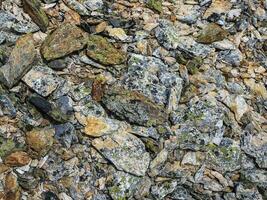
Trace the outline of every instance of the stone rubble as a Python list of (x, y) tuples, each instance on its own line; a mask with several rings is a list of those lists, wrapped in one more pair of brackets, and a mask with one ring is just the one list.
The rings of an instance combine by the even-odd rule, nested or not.
[(188, 200), (267, 200), (267, 32), (266, 23), (267, 0), (114, 0), (1, 0), (0, 5), (0, 200)]

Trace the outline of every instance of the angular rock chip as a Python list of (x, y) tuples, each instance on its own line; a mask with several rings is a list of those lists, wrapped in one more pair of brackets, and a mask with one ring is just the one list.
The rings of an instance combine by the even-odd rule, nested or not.
[(218, 25), (214, 23), (210, 23), (201, 31), (199, 36), (198, 37), (196, 41), (200, 43), (209, 44), (214, 43), (212, 42), (220, 41), (226, 38), (228, 32), (222, 28)]
[(43, 32), (46, 32), (47, 28), (49, 24), (49, 20), (46, 14), (42, 8), (41, 7), (41, 2), (38, 0), (23, 0), (23, 8), (26, 13), (29, 14), (32, 19), (40, 28)]
[(229, 139), (223, 139), (223, 140), (219, 146), (213, 145), (214, 144), (209, 145), (207, 155), (207, 163), (208, 167), (212, 168), (222, 173), (235, 171), (236, 170), (240, 168), (241, 164), (241, 150), (238, 145), (232, 144), (230, 143), (234, 142)]
[(191, 56), (198, 56), (205, 57), (210, 53), (212, 49), (209, 46), (197, 43), (192, 37), (188, 36), (180, 36), (179, 34), (179, 30), (169, 22), (165, 20), (166, 21), (162, 20), (159, 25), (156, 29), (155, 31), (155, 35), (159, 43), (165, 48), (169, 50), (179, 50), (185, 54)]
[(44, 155), (49, 151), (53, 144), (53, 137), (55, 133), (55, 129), (53, 128), (46, 128), (42, 129), (34, 129), (26, 134), (26, 141), (29, 147), (39, 154), (40, 155)]
[(17, 167), (27, 165), (30, 161), (31, 159), (27, 153), (22, 151), (16, 151), (18, 152), (14, 152), (9, 155), (5, 158), (5, 164), (10, 166)]
[(138, 92), (134, 91), (126, 90), (120, 87), (114, 87), (108, 89), (102, 99), (102, 101), (108, 110), (109, 110), (117, 116), (130, 122), (136, 124), (146, 126), (154, 126), (162, 124), (168, 120), (168, 115), (165, 110), (163, 105), (156, 104), (148, 98)]
[(168, 65), (164, 64), (160, 59), (152, 57), (148, 57), (141, 55), (136, 54), (132, 54), (128, 61), (128, 69), (122, 78), (122, 82), (124, 86), (132, 90), (136, 90), (148, 97), (156, 103), (166, 105), (170, 97), (171, 90), (173, 89), (178, 92), (173, 96), (173, 101), (179, 102), (180, 97), (183, 86), (183, 80), (179, 76), (179, 74), (171, 71)]
[(48, 67), (44, 66), (34, 66), (22, 79), (29, 87), (39, 94), (45, 97), (46, 97), (52, 93), (58, 86), (62, 81), (52, 69)]
[(110, 43), (104, 37), (96, 35), (90, 35), (88, 39), (87, 55), (94, 60), (104, 65), (112, 65), (121, 64), (125, 62), (127, 57), (125, 53), (118, 49), (117, 49)]
[(159, 13), (161, 13), (163, 10), (162, 5), (162, 1), (160, 0), (149, 0), (147, 4), (148, 8), (149, 8)]
[(121, 171), (117, 171), (114, 175), (112, 183), (112, 187), (110, 187), (108, 188), (110, 196), (115, 200), (126, 199), (131, 198), (136, 190), (137, 190), (138, 186), (141, 181), (142, 178), (138, 177), (132, 175)]
[(8, 61), (5, 65), (0, 68), (0, 81), (6, 86), (10, 88), (18, 82), (27, 71), (31, 68), (31, 64), (32, 64), (35, 58), (36, 53), (32, 34), (27, 34), (27, 35), (20, 37), (17, 41), (15, 47), (12, 51)]
[(48, 61), (57, 59), (58, 58), (62, 57), (79, 50), (83, 48), (86, 44), (87, 40), (86, 39), (86, 33), (76, 26), (72, 24), (69, 24), (65, 23), (60, 26), (53, 32), (47, 36), (40, 49), (43, 56)]
[(125, 124), (117, 120), (115, 120), (107, 118), (91, 116), (86, 117), (85, 134), (94, 137), (99, 137), (104, 135), (111, 134), (115, 132), (120, 132), (124, 130), (122, 129), (126, 129), (126, 128)]
[(114, 164), (118, 170), (123, 170), (134, 175), (140, 176), (144, 176), (146, 172), (149, 165), (150, 159), (149, 153), (145, 151), (145, 147), (141, 140), (135, 136), (126, 132), (121, 132), (101, 137), (93, 140), (92, 144), (103, 156)]

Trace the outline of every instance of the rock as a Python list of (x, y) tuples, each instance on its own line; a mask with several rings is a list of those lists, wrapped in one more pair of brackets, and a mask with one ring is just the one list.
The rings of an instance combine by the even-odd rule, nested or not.
[(228, 34), (227, 31), (226, 31), (218, 25), (214, 23), (210, 23), (201, 31), (199, 36), (198, 37), (196, 41), (200, 43), (209, 44), (213, 43), (214, 42), (220, 41), (226, 38)]
[(9, 139), (5, 139), (1, 137), (0, 138), (0, 157), (3, 157), (12, 152), (15, 148), (15, 144), (13, 140)]
[(266, 137), (267, 139), (266, 133), (260, 133), (254, 136), (250, 135), (248, 132), (244, 132), (242, 135), (241, 142), (241, 147), (244, 152), (249, 155), (255, 158), (256, 162), (260, 168), (267, 168), (267, 158)]
[(72, 124), (68, 122), (68, 123), (56, 125), (54, 126), (55, 130), (55, 137), (64, 147), (69, 148), (71, 147), (71, 145), (78, 142), (78, 137), (77, 137), (75, 128)]
[(112, 187), (109, 187), (108, 189), (109, 193), (112, 198), (112, 199), (117, 200), (132, 198), (135, 191), (137, 190), (139, 182), (141, 181), (141, 178), (139, 177), (134, 176), (124, 172), (119, 171), (115, 173), (113, 177)]
[(205, 57), (211, 52), (211, 48), (206, 45), (200, 44), (196, 42), (195, 42), (193, 38), (188, 36), (181, 36), (180, 37), (178, 28), (174, 27), (170, 22), (162, 20), (159, 25), (155, 30), (155, 35), (159, 43), (165, 48), (169, 50), (175, 50), (177, 49), (190, 56), (198, 56)]
[(31, 131), (26, 133), (26, 141), (30, 149), (31, 149), (38, 153), (38, 155), (44, 155), (49, 151), (53, 144), (53, 137), (55, 133), (55, 130), (56, 129), (47, 127), (48, 128), (38, 129), (34, 129)]
[(5, 158), (5, 164), (13, 167), (18, 167), (26, 165), (31, 161), (31, 159), (26, 152), (20, 151), (16, 151), (18, 152), (14, 152), (9, 155)]
[(46, 32), (47, 28), (49, 24), (49, 20), (46, 14), (42, 8), (41, 6), (41, 2), (38, 0), (23, 0), (23, 8), (26, 13), (29, 14), (32, 19), (40, 28), (43, 32)]
[(243, 61), (243, 56), (241, 52), (239, 51), (241, 50), (236, 49), (234, 50), (230, 50), (220, 51), (218, 55), (218, 61), (222, 61), (237, 67), (240, 66), (242, 59)]
[(232, 5), (232, 3), (230, 1), (226, 0), (214, 0), (209, 7), (205, 12), (204, 14), (204, 18), (208, 18), (210, 16), (214, 13), (219, 14), (226, 13), (231, 9)]
[(100, 10), (102, 9), (103, 5), (104, 4), (102, 0), (87, 0), (83, 2), (83, 5), (85, 5), (85, 7), (91, 11), (95, 11)]
[(120, 50), (115, 48), (112, 44), (107, 41), (104, 37), (96, 35), (90, 35), (88, 39), (87, 55), (88, 56), (94, 60), (104, 65), (116, 65), (124, 63), (126, 60), (126, 54)]
[(175, 189), (174, 192), (171, 193), (170, 197), (171, 199), (186, 200), (194, 200), (193, 196), (190, 194), (189, 190), (182, 186), (178, 185)]
[(78, 13), (83, 16), (90, 15), (90, 13), (83, 4), (79, 3), (79, 1), (73, 0), (63, 0), (66, 5), (77, 12)]
[(42, 193), (42, 197), (43, 196), (45, 200), (59, 200), (59, 199), (56, 194), (50, 191), (45, 191), (47, 192)]
[(45, 66), (34, 66), (22, 79), (28, 86), (40, 95), (41, 95), (44, 97), (46, 97), (52, 93), (59, 85), (62, 81), (53, 70)]
[(179, 101), (183, 86), (183, 82), (178, 73), (171, 72), (168, 65), (164, 64), (161, 60), (153, 57), (144, 56), (135, 54), (132, 54), (128, 62), (128, 68), (127, 73), (124, 74), (122, 78), (122, 85), (129, 89), (138, 91), (156, 103), (164, 105), (167, 105), (171, 94), (171, 90), (173, 89), (177, 92), (173, 96), (172, 102), (170, 102), (173, 106), (174, 102), (178, 103)]
[(123, 41), (127, 40), (128, 37), (125, 32), (122, 28), (113, 28), (107, 27), (109, 28), (106, 28), (107, 33), (108, 31), (109, 36), (110, 36), (116, 39)]
[(213, 43), (214, 48), (221, 50), (234, 50), (236, 47), (235, 46), (230, 40), (224, 39), (224, 40), (216, 42)]
[(148, 0), (147, 4), (148, 8), (149, 8), (159, 13), (161, 13), (163, 10), (162, 5), (162, 1), (160, 0)]
[(12, 51), (8, 61), (5, 65), (0, 68), (0, 81), (6, 86), (10, 88), (14, 86), (23, 76), (31, 68), (31, 64), (32, 64), (35, 58), (36, 54), (33, 37), (32, 38), (32, 34), (28, 34), (26, 35), (21, 37), (17, 40), (15, 48)]
[(168, 118), (168, 116), (165, 111), (163, 105), (158, 105), (146, 97), (139, 93), (135, 91), (126, 90), (122, 88), (118, 87), (109, 88), (102, 99), (102, 101), (106, 108), (117, 116), (130, 122), (131, 123), (137, 124), (145, 126), (153, 126), (162, 124), (166, 122)]
[(207, 155), (207, 165), (212, 168), (220, 172), (224, 173), (229, 171), (230, 172), (234, 171), (240, 168), (241, 160), (241, 152), (240, 148), (236, 145), (229, 139), (228, 140), (224, 139), (219, 146), (213, 145), (209, 145), (208, 148), (209, 149)]
[(151, 187), (151, 192), (153, 196), (157, 199), (164, 199), (164, 197), (165, 197), (169, 194), (173, 192), (177, 186), (177, 181), (173, 180), (174, 181), (168, 181), (160, 183), (157, 184)]
[(13, 103), (7, 95), (0, 95), (0, 115), (6, 115), (12, 118), (15, 118), (17, 113), (16, 109)]
[(66, 113), (66, 110), (62, 106), (51, 103), (44, 98), (38, 95), (31, 95), (28, 100), (29, 102), (35, 106), (38, 110), (44, 114), (48, 115), (50, 118), (57, 122), (64, 123), (71, 117), (73, 113)]
[(56, 30), (48, 35), (42, 45), (40, 50), (44, 58), (48, 61), (54, 60), (65, 56), (69, 54), (82, 49), (85, 47), (87, 40), (86, 35), (87, 37), (87, 34), (75, 25), (66, 23), (61, 25), (60, 25)]
[(53, 69), (56, 70), (61, 70), (67, 68), (69, 60), (67, 59), (56, 59), (58, 60), (54, 60), (48, 63), (48, 66)]
[(37, 179), (33, 177), (31, 173), (27, 172), (28, 173), (18, 174), (17, 173), (18, 177), (18, 182), (20, 186), (24, 189), (28, 190), (32, 190), (36, 188), (38, 184), (38, 180)]
[(119, 121), (107, 118), (91, 116), (89, 116), (86, 118), (86, 122), (84, 131), (86, 135), (94, 137), (99, 137), (105, 135), (111, 134), (113, 133), (120, 132), (127, 128), (126, 124), (124, 124)]
[(92, 144), (103, 156), (114, 164), (118, 170), (123, 170), (129, 173), (139, 176), (144, 176), (147, 170), (150, 160), (149, 153), (146, 152), (144, 144), (135, 136), (126, 132), (120, 132), (105, 136), (92, 140)]

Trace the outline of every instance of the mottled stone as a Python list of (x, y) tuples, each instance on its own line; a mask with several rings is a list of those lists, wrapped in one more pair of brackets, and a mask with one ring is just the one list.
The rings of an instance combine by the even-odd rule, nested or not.
[[(122, 78), (122, 85), (129, 89), (138, 91), (155, 102), (156, 103), (164, 105), (168, 104), (168, 101), (172, 98), (170, 103), (173, 104), (179, 102), (183, 86), (183, 80), (179, 76), (179, 74), (171, 71), (168, 65), (164, 64), (160, 59), (152, 57), (146, 57), (142, 55), (132, 54), (128, 62), (128, 68), (127, 73), (124, 74)], [(171, 98), (171, 90), (175, 90), (177, 92)]]
[(88, 39), (87, 48), (87, 55), (94, 60), (104, 65), (112, 65), (121, 64), (125, 62), (127, 57), (126, 58), (126, 54), (122, 51), (116, 48), (110, 43), (104, 37), (96, 35), (90, 35)]
[(58, 86), (62, 80), (62, 79), (58, 77), (56, 73), (50, 68), (45, 66), (34, 66), (22, 79), (28, 86), (40, 95), (41, 95), (45, 97), (51, 94)]
[(76, 26), (72, 24), (68, 24), (66, 23), (61, 25), (56, 29), (56, 30), (48, 35), (42, 45), (40, 50), (44, 58), (49, 61), (52, 60), (65, 56), (76, 51), (80, 50), (85, 47), (87, 41), (86, 38), (86, 33)]
[(78, 142), (78, 137), (77, 137), (75, 128), (72, 124), (68, 122), (68, 123), (56, 125), (54, 126), (55, 130), (55, 137), (64, 147), (69, 148), (71, 147), (71, 145), (77, 142)]
[(200, 43), (209, 44), (214, 43), (212, 42), (220, 41), (226, 38), (227, 34), (228, 34), (227, 31), (226, 31), (218, 25), (214, 23), (210, 23), (205, 27), (204, 28), (200, 33), (196, 41)]
[(9, 139), (5, 139), (1, 137), (0, 138), (0, 157), (6, 156), (7, 154), (12, 152), (13, 150), (14, 148), (15, 150), (15, 144), (13, 140)]
[(131, 123), (147, 126), (150, 126), (162, 124), (166, 122), (168, 118), (168, 116), (165, 111), (163, 106), (156, 104), (148, 98), (141, 94), (135, 91), (126, 90), (120, 87), (114, 87), (108, 89), (105, 93), (104, 98), (103, 96), (102, 101), (108, 110), (109, 110), (117, 116), (130, 122)]
[(17, 167), (23, 166), (28, 164), (31, 160), (29, 156), (26, 152), (20, 151), (16, 151), (18, 152), (14, 152), (9, 155), (5, 158), (5, 164), (10, 166)]
[(207, 160), (207, 165), (212, 168), (223, 173), (229, 171), (234, 171), (240, 168), (241, 164), (241, 152), (240, 147), (235, 144), (233, 144), (233, 141), (229, 139), (224, 139), (219, 146), (213, 145), (209, 145), (208, 147)]
[(240, 66), (241, 63), (243, 59), (243, 56), (239, 49), (235, 49), (233, 50), (228, 50), (222, 51), (218, 53), (218, 61), (222, 61), (228, 64), (230, 64), (237, 67)]
[(177, 181), (173, 180), (174, 181), (168, 181), (160, 183), (157, 184), (151, 187), (151, 192), (153, 196), (157, 199), (164, 199), (164, 197), (173, 192), (177, 186)]
[(179, 30), (178, 28), (173, 26), (169, 21), (163, 20), (161, 20), (159, 25), (156, 29), (155, 31), (155, 35), (159, 43), (164, 47), (169, 50), (175, 50), (177, 49), (181, 51), (188, 56), (198, 56), (205, 57), (210, 53), (212, 49), (209, 46), (197, 43), (192, 37), (188, 36), (183, 36), (179, 35)]
[(56, 129), (47, 127), (48, 128), (38, 129), (34, 129), (26, 134), (26, 141), (30, 149), (31, 149), (38, 153), (38, 155), (44, 155), (49, 151), (53, 144), (53, 137), (55, 133), (55, 130)]
[(21, 37), (17, 40), (15, 48), (12, 51), (8, 61), (5, 65), (0, 68), (0, 81), (5, 85), (10, 88), (16, 84), (31, 67), (31, 65), (35, 59), (36, 53), (33, 39), (32, 34), (28, 34), (26, 35)]
[(94, 11), (102, 9), (102, 8), (104, 4), (102, 0), (87, 0), (83, 2), (83, 5), (86, 5), (84, 6), (90, 10), (90, 11)]
[(23, 0), (23, 8), (26, 13), (29, 14), (32, 19), (40, 28), (43, 32), (46, 32), (47, 28), (49, 24), (49, 20), (46, 14), (42, 8), (41, 6), (41, 2), (38, 0)]
[(7, 95), (0, 95), (0, 116), (2, 115), (6, 115), (12, 118), (15, 118), (17, 113), (16, 109), (13, 103)]
[(146, 152), (144, 144), (135, 136), (126, 132), (121, 132), (101, 137), (93, 140), (92, 144), (103, 156), (114, 164), (118, 170), (123, 170), (129, 173), (139, 176), (144, 176), (147, 170), (150, 160), (149, 153)]
[(75, 0), (64, 0), (64, 1), (68, 7), (69, 7), (74, 10), (78, 13), (83, 16), (89, 15), (90, 13), (83, 4), (82, 5), (79, 1)]
[(115, 173), (113, 178), (112, 187), (110, 187), (108, 188), (110, 196), (113, 198), (111, 199), (118, 200), (132, 198), (133, 195), (136, 190), (137, 190), (139, 182), (141, 181), (141, 178), (139, 177), (134, 176), (124, 172), (119, 171)]

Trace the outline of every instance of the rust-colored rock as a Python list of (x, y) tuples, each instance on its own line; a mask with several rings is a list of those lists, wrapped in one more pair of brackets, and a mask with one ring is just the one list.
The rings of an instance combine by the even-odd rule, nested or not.
[(16, 151), (18, 152), (14, 152), (9, 155), (5, 158), (5, 164), (9, 166), (12, 166), (17, 167), (27, 165), (30, 161), (31, 159), (27, 153), (22, 151)]
[(53, 137), (55, 133), (55, 130), (52, 128), (45, 128), (43, 129), (34, 129), (26, 134), (26, 141), (28, 145), (30, 148), (31, 149), (38, 153), (38, 155), (43, 155), (47, 153), (50, 149), (53, 144)]
[(63, 57), (69, 54), (79, 50), (85, 47), (87, 41), (86, 39), (87, 33), (83, 31), (75, 25), (73, 24), (69, 24), (65, 23), (60, 26), (53, 32), (47, 36), (41, 47), (41, 53), (45, 59), (49, 61), (52, 60)]
[(36, 54), (34, 43), (34, 40), (32, 34), (27, 34), (27, 35), (20, 37), (17, 41), (15, 47), (12, 51), (8, 61), (5, 65), (0, 68), (0, 82), (1, 82), (6, 86), (10, 88), (14, 86), (30, 69), (35, 58)]

